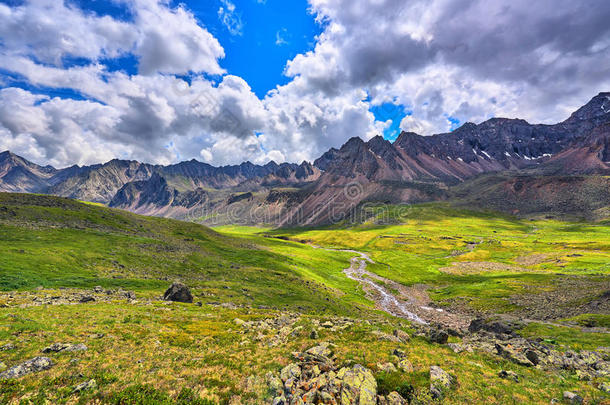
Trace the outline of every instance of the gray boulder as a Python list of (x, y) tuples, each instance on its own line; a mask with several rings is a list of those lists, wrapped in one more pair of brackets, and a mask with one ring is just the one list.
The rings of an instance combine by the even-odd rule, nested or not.
[(165, 293), (163, 299), (167, 301), (170, 301), (186, 303), (193, 303), (193, 298), (189, 289), (187, 286), (179, 282), (174, 282), (168, 289)]
[(563, 391), (563, 398), (565, 402), (572, 404), (582, 404), (583, 402), (583, 398), (579, 395), (575, 393), (569, 391), (565, 391), (564, 393)]
[(13, 367), (2, 373), (0, 373), (0, 379), (12, 379), (19, 378), (26, 375), (34, 372), (38, 372), (50, 369), (54, 364), (51, 359), (44, 357), (36, 357)]

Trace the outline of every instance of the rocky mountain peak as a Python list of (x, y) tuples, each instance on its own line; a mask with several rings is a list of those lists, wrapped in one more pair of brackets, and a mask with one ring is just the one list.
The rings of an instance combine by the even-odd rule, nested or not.
[(610, 116), (610, 92), (601, 92), (594, 97), (586, 104), (573, 113), (566, 121), (566, 123), (576, 122), (577, 121), (590, 120), (605, 116)]

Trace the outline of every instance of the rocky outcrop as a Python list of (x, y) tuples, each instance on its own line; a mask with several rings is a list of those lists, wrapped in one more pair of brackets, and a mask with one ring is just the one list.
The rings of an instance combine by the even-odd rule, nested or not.
[(305, 404), (322, 403), (372, 405), (377, 405), (377, 383), (371, 371), (359, 364), (351, 365), (336, 366), (331, 343), (322, 343), (319, 345), (311, 348), (302, 353), (294, 353), (294, 357), (298, 361), (283, 367), (278, 376), (272, 373), (267, 375), (270, 393), (275, 395), (271, 403), (275, 405), (286, 404)]

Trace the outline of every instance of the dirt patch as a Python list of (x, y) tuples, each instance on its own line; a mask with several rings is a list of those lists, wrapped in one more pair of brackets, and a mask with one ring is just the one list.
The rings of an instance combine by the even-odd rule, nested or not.
[(536, 253), (532, 254), (520, 256), (515, 259), (516, 263), (523, 266), (531, 266), (541, 264), (547, 262), (553, 261), (554, 257), (550, 254), (542, 253)]
[(451, 266), (445, 267), (438, 269), (443, 273), (455, 275), (461, 275), (478, 274), (488, 272), (528, 272), (530, 270), (517, 266), (502, 263), (492, 262), (454, 262)]
[(589, 278), (574, 276), (565, 276), (555, 279), (551, 289), (546, 286), (542, 289), (535, 286), (524, 286), (529, 292), (510, 297), (509, 301), (520, 308), (512, 314), (532, 319), (545, 320), (551, 320), (571, 317), (586, 313), (603, 314), (610, 314), (610, 277)]

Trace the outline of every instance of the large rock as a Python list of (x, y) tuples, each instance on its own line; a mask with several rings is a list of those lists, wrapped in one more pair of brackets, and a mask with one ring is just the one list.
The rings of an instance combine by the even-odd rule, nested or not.
[(183, 284), (178, 282), (174, 282), (168, 289), (165, 293), (163, 299), (167, 301), (172, 301), (186, 303), (192, 303), (193, 299), (192, 295), (188, 287)]
[(350, 368), (343, 368), (338, 371), (337, 378), (341, 380), (341, 390), (339, 398), (339, 404), (344, 405), (350, 405), (354, 404), (365, 405), (376, 405), (377, 391), (377, 383), (371, 371), (363, 366), (357, 364)]
[(449, 336), (447, 332), (441, 329), (431, 329), (428, 334), (428, 340), (433, 343), (444, 344), (446, 344)]
[(34, 372), (38, 372), (50, 369), (54, 364), (50, 358), (44, 357), (36, 357), (34, 358), (15, 366), (0, 374), (0, 379), (10, 379), (19, 378), (26, 375)]
[(435, 398), (442, 398), (443, 394), (445, 390), (450, 389), (454, 381), (453, 377), (451, 376), (441, 368), (437, 366), (431, 366), (430, 371), (430, 391), (434, 399)]

